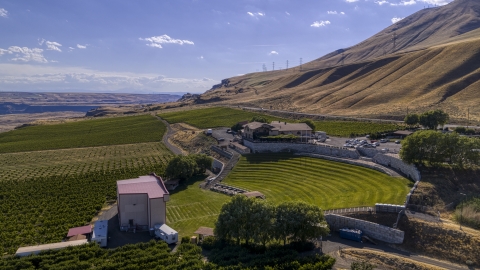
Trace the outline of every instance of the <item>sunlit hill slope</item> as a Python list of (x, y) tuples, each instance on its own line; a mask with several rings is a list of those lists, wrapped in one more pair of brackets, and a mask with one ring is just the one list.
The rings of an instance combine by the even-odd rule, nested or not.
[[(268, 108), (293, 110), (316, 113), (357, 116), (394, 117), (400, 118), (407, 110), (419, 112), (434, 108), (444, 109), (454, 118), (467, 118), (467, 110), (470, 109), (470, 119), (480, 121), (480, 32), (480, 1), (472, 0), (457, 0), (443, 7), (422, 10), (408, 17), (355, 46), (337, 51), (293, 69), (249, 74), (224, 80), (201, 96), (187, 102), (250, 105)], [(393, 37), (395, 37), (395, 48), (393, 48)]]

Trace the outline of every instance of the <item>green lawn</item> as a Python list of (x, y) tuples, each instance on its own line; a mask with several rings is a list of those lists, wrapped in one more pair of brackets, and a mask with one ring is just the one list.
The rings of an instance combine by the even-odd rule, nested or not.
[(223, 204), (231, 199), (231, 197), (226, 195), (199, 188), (199, 184), (203, 181), (204, 177), (198, 177), (195, 179), (190, 180), (177, 188), (175, 191), (171, 192), (170, 200), (167, 204), (167, 224), (177, 231), (179, 232), (180, 237), (189, 236), (194, 236), (193, 232), (197, 230), (201, 226), (211, 227), (213, 228), (221, 208)]
[(304, 157), (297, 157), (287, 154), (256, 154), (243, 157), (229, 176), (223, 182), (252, 191), (259, 191), (266, 195), (267, 200), (277, 204), (285, 201), (300, 200), (320, 206), (323, 210), (363, 206), (372, 206), (377, 203), (403, 204), (405, 197), (408, 193), (412, 183), (404, 178), (394, 178), (379, 172), (367, 168), (319, 159)]
[(87, 120), (69, 123), (54, 125), (46, 125), (27, 127), (0, 134), (0, 153), (31, 151), (84, 147), (99, 146), (161, 141), (163, 135), (166, 130), (165, 125), (153, 116), (149, 115), (144, 115), (140, 116), (134, 116)]
[[(220, 107), (189, 110), (167, 113), (162, 113), (158, 115), (170, 123), (186, 123), (201, 129), (220, 127), (230, 127), (241, 121), (250, 120), (256, 115), (262, 115), (266, 117), (268, 121), (279, 121), (296, 122), (297, 120), (276, 117), (258, 112), (253, 112), (236, 109)], [(393, 124), (351, 121), (315, 121), (316, 129), (321, 131), (325, 131), (328, 135), (344, 137), (357, 136), (376, 133), (380, 133), (404, 129), (404, 126)]]

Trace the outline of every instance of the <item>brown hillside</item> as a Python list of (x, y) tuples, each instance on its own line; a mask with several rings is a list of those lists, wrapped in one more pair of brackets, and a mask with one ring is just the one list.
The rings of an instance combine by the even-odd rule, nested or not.
[[(330, 66), (338, 56), (331, 54), (307, 64), (311, 66), (321, 63), (321, 67), (308, 69), (304, 66), (303, 72), (297, 69), (249, 74), (228, 79), (225, 83), (203, 94), (197, 103), (212, 102), (224, 104), (247, 105), (269, 108), (295, 110), (314, 113), (376, 117), (404, 116), (407, 110), (420, 112), (428, 109), (439, 108), (446, 110), (453, 118), (467, 118), (467, 108), (470, 108), (470, 119), (480, 121), (480, 53), (480, 1), (466, 0), (457, 0), (448, 5), (440, 8), (422, 10), (383, 31), (371, 38), (347, 50), (351, 56), (358, 55), (351, 61), (345, 60), (345, 65)], [(383, 52), (379, 41), (396, 26), (398, 52), (380, 56)]]

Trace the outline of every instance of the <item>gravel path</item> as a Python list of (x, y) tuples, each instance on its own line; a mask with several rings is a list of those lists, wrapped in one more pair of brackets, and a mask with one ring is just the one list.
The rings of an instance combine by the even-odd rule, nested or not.
[(168, 122), (156, 115), (154, 115), (157, 119), (161, 121), (165, 124), (167, 128), (167, 131), (164, 135), (162, 139), (162, 141), (166, 146), (169, 150), (171, 150), (174, 154), (179, 155), (184, 155), (184, 154), (181, 149), (176, 146), (172, 144), (168, 141), (168, 138), (174, 134), (174, 132), (170, 126), (170, 125)]

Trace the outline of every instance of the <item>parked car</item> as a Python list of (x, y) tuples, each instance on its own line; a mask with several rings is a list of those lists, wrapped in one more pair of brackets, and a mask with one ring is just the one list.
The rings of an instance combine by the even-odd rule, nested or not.
[(386, 143), (389, 141), (386, 139), (381, 139), (380, 142), (382, 143)]
[(395, 143), (396, 144), (400, 144), (401, 143), (400, 140), (396, 140)]
[(226, 139), (222, 138), (219, 138), (218, 141), (224, 141)]

